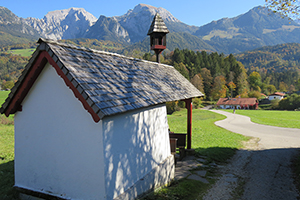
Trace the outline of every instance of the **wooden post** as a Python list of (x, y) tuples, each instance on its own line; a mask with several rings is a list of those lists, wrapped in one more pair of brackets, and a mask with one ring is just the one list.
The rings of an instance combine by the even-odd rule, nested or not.
[(185, 100), (187, 111), (188, 111), (187, 122), (187, 149), (191, 149), (191, 145), (192, 131), (192, 99), (187, 99)]
[(160, 63), (160, 52), (158, 51), (156, 51), (156, 62), (159, 63)]

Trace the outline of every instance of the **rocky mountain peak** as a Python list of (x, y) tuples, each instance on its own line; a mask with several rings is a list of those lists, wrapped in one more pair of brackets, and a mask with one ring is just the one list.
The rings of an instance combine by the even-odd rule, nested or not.
[(132, 15), (142, 14), (146, 14), (146, 12), (149, 16), (149, 13), (152, 17), (157, 13), (159, 13), (163, 20), (167, 22), (180, 22), (178, 19), (173, 16), (170, 12), (165, 9), (161, 7), (158, 8), (150, 5), (144, 4), (137, 4), (139, 5), (135, 6), (133, 10), (129, 10), (125, 15), (119, 17), (127, 16)]
[(11, 11), (4, 7), (0, 6), (0, 24), (8, 24), (15, 23), (20, 21), (19, 17), (18, 17), (13, 13)]
[(45, 15), (43, 19), (27, 18), (25, 22), (36, 30), (44, 37), (57, 40), (62, 39), (66, 39), (75, 38), (84, 34), (97, 20), (93, 15), (82, 8), (76, 8), (72, 7), (72, 8), (62, 10), (58, 10), (49, 12)]
[(83, 8), (76, 8), (72, 7), (72, 8), (61, 10), (51, 11), (46, 14), (43, 19), (46, 23), (49, 22), (56, 23), (60, 23), (60, 21), (62, 21), (71, 16), (73, 16), (75, 20), (76, 21), (84, 19), (84, 20), (89, 22), (91, 26), (95, 21), (96, 23), (97, 19), (97, 18)]

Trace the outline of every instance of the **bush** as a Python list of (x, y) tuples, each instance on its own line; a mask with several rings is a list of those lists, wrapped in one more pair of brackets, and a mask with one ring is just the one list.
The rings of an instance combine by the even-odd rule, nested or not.
[(183, 101), (178, 101), (177, 105), (178, 105), (179, 108), (185, 108), (186, 106), (185, 107), (185, 102)]
[(279, 103), (280, 100), (278, 99), (274, 99), (276, 100), (271, 100), (271, 109), (278, 109)]
[(278, 108), (282, 110), (294, 110), (299, 108), (300, 106), (300, 95), (295, 94), (291, 94), (293, 95), (288, 96), (280, 101), (278, 104)]
[(201, 104), (202, 103), (200, 98), (195, 98), (192, 100), (193, 106), (193, 108), (196, 109), (203, 107)]
[(179, 108), (178, 103), (177, 101), (172, 101), (174, 102), (166, 102), (167, 114), (172, 114), (173, 112), (178, 111), (180, 110), (180, 106)]

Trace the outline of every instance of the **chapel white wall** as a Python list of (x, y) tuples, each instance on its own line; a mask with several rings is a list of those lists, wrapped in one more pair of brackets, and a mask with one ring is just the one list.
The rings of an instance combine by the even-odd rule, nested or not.
[[(115, 198), (124, 192), (145, 176), (160, 164), (165, 162), (166, 159), (171, 156), (170, 149), (170, 145), (168, 131), (168, 126), (166, 108), (164, 104), (141, 109), (114, 116), (108, 117), (103, 119), (104, 148), (105, 170), (105, 179), (108, 199), (112, 199)], [(151, 181), (155, 182), (155, 180), (151, 180), (146, 184), (150, 184)]]
[[(88, 112), (84, 109), (80, 101), (76, 99), (72, 91), (67, 87), (62, 78), (58, 75), (53, 67), (47, 64), (26, 97), (23, 102), (23, 111), (16, 113), (15, 118), (15, 184), (16, 186), (52, 194), (75, 199), (106, 199), (106, 194), (105, 189), (103, 144), (102, 131), (102, 121), (95, 123)], [(160, 161), (156, 157), (155, 160)]]

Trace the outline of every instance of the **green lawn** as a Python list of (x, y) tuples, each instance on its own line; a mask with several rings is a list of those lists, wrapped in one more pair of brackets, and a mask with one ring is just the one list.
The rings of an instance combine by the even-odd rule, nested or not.
[(10, 92), (11, 91), (0, 91), (0, 105), (2, 105)]
[(29, 49), (20, 49), (10, 50), (6, 52), (9, 53), (10, 53), (23, 56), (24, 57), (28, 57), (32, 55), (32, 54), (35, 50), (35, 48), (31, 48)]
[[(13, 190), (14, 180), (14, 125), (10, 123), (8, 124), (3, 122), (12, 122), (12, 118), (14, 118), (10, 116), (8, 120), (4, 115), (0, 115), (0, 181), (0, 199), (3, 200), (8, 200), (17, 199), (16, 194)], [(9, 93), (9, 91), (0, 91), (0, 106), (4, 102), (7, 97)]]
[[(223, 162), (233, 155), (236, 150), (242, 147), (242, 142), (248, 139), (247, 137), (228, 131), (215, 125), (214, 126), (214, 122), (220, 120), (225, 119), (225, 116), (221, 115), (205, 110), (193, 110), (192, 127), (192, 148), (196, 149), (196, 152), (201, 155), (208, 156), (211, 160)], [(168, 119), (169, 125), (171, 131), (177, 133), (187, 133), (187, 109), (182, 110), (171, 115), (168, 115)]]
[(251, 121), (256, 123), (274, 126), (292, 128), (299, 128), (300, 130), (300, 112), (298, 111), (288, 111), (268, 110), (236, 110), (236, 114), (239, 114), (251, 117)]

